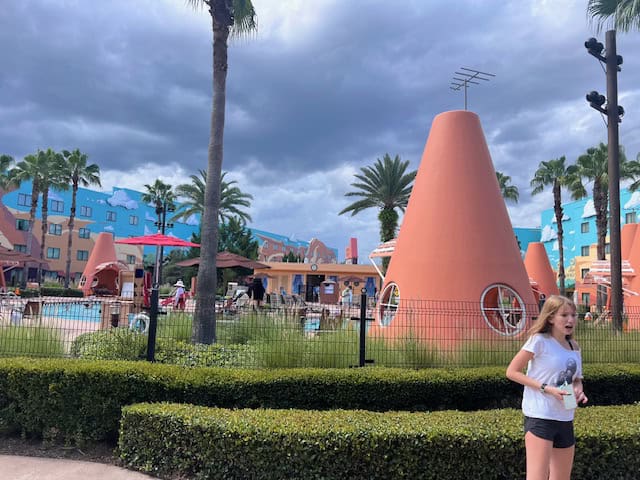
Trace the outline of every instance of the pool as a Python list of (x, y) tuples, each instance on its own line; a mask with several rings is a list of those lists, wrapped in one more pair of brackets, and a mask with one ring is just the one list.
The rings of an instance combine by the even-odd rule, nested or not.
[(101, 318), (101, 302), (85, 301), (83, 302), (73, 302), (45, 303), (42, 307), (42, 315), (55, 318), (59, 318), (67, 320), (77, 320), (95, 322), (100, 322)]

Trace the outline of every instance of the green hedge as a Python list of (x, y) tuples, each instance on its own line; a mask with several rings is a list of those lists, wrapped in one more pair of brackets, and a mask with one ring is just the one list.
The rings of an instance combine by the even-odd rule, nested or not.
[[(347, 411), (339, 410), (328, 412), (293, 410), (232, 410), (170, 404), (142, 404), (124, 408), (118, 450), (121, 458), (127, 466), (156, 475), (195, 479), (376, 479), (440, 479), (453, 478), (506, 479), (524, 478), (525, 460), (521, 412), (512, 409), (475, 412), (448, 411), (427, 413)], [(640, 406), (580, 408), (576, 420), (577, 450), (573, 477), (584, 479), (631, 479), (640, 476)]]
[(43, 296), (69, 297), (83, 297), (84, 295), (83, 291), (78, 289), (73, 288), (55, 287), (49, 287), (45, 286), (40, 288), (40, 294)]
[[(520, 406), (522, 387), (507, 380), (503, 368), (408, 370), (375, 368), (353, 369), (329, 369), (251, 370), (212, 368), (186, 368), (142, 362), (88, 361), (81, 360), (17, 358), (0, 360), (0, 429), (17, 431), (27, 435), (55, 438), (77, 443), (116, 438), (121, 407), (135, 403), (164, 401), (230, 408), (293, 408), (313, 410), (358, 409), (377, 411), (397, 410), (414, 411), (453, 409), (465, 411)], [(629, 404), (640, 400), (640, 365), (585, 368), (587, 394), (595, 405)]]

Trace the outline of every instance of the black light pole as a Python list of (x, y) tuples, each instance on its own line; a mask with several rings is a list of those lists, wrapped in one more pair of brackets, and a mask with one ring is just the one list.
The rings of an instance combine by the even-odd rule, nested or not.
[(618, 105), (617, 73), (624, 59), (616, 53), (616, 33), (614, 29), (605, 33), (605, 56), (602, 56), (603, 45), (594, 38), (589, 39), (585, 44), (588, 52), (606, 65), (606, 75), (607, 91), (606, 106), (602, 107), (606, 99), (596, 91), (590, 92), (586, 97), (592, 107), (607, 116), (608, 134), (608, 166), (609, 188), (609, 207), (610, 215), (609, 219), (610, 251), (611, 294), (611, 309), (613, 325), (616, 330), (622, 331), (623, 296), (622, 285), (620, 213), (620, 206), (619, 131), (618, 124), (624, 114), (624, 109)]
[[(155, 348), (157, 328), (159, 293), (159, 287), (161, 280), (161, 272), (163, 256), (163, 247), (158, 245), (156, 251), (156, 257), (154, 271), (154, 279), (151, 291), (148, 339), (147, 354), (146, 360), (153, 362), (155, 358)], [(174, 211), (175, 207), (171, 201), (164, 200), (156, 200), (156, 213), (159, 220), (155, 223), (158, 228), (158, 233), (165, 234), (165, 229), (168, 225), (169, 229), (174, 225), (166, 222), (166, 215), (167, 211)]]

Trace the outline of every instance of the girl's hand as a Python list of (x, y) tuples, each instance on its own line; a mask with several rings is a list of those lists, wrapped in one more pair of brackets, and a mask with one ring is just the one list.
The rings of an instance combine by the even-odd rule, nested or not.
[(581, 388), (575, 387), (574, 388), (574, 393), (577, 403), (587, 404), (588, 400), (588, 399)]
[(563, 401), (563, 396), (568, 394), (569, 393), (557, 387), (549, 386), (549, 385), (545, 387), (544, 393), (552, 396), (558, 400), (559, 401)]

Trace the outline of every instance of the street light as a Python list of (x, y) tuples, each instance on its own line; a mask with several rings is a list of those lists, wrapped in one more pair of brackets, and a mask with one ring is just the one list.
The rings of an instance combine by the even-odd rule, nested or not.
[[(172, 201), (166, 199), (156, 199), (155, 204), (155, 210), (158, 220), (154, 223), (158, 228), (158, 233), (165, 234), (166, 227), (173, 228), (173, 223), (165, 221), (167, 212), (175, 212), (175, 206)], [(159, 286), (162, 277), (161, 273), (163, 254), (163, 246), (158, 246), (156, 253), (156, 262), (154, 270), (154, 283)]]
[(607, 115), (608, 137), (608, 162), (610, 221), (611, 302), (611, 310), (614, 328), (621, 332), (622, 328), (623, 296), (622, 291), (620, 213), (620, 202), (619, 143), (619, 133), (618, 126), (624, 113), (624, 108), (618, 105), (617, 72), (622, 70), (623, 57), (616, 54), (616, 39), (615, 30), (606, 31), (605, 38), (606, 48), (594, 38), (588, 39), (584, 44), (589, 54), (606, 64), (606, 73), (607, 95), (606, 99), (595, 90), (585, 96), (591, 107)]

